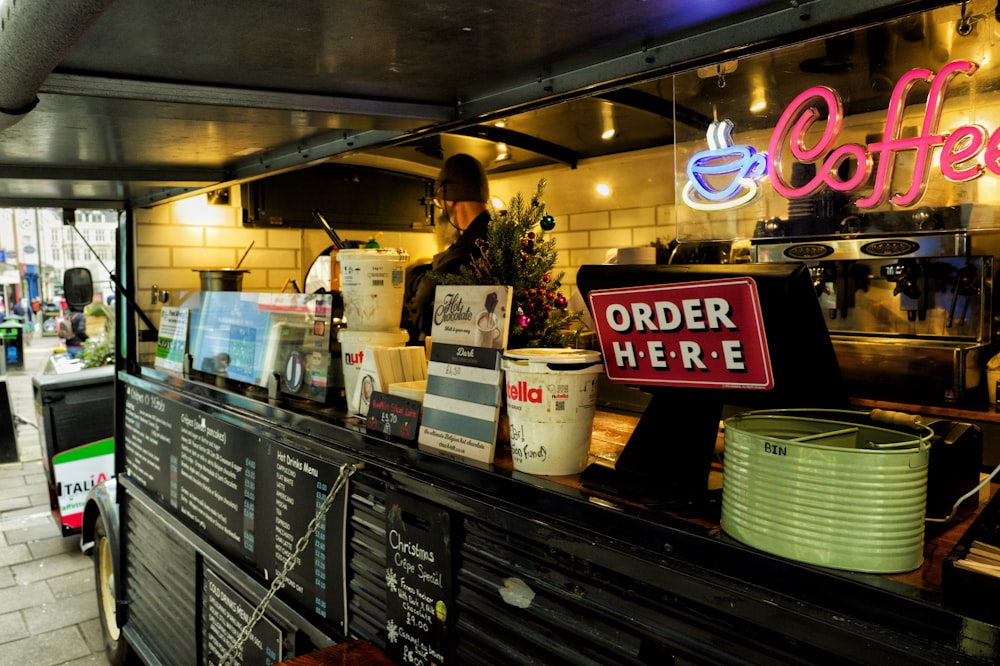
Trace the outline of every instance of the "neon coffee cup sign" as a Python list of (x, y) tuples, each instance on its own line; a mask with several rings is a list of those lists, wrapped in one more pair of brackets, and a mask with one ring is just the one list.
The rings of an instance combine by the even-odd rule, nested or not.
[[(935, 150), (939, 150), (940, 173), (951, 182), (968, 182), (988, 172), (1000, 176), (1000, 128), (991, 134), (979, 124), (964, 125), (945, 133), (938, 130), (945, 97), (952, 80), (960, 74), (973, 77), (979, 65), (967, 60), (951, 61), (937, 73), (925, 68), (913, 68), (897, 81), (890, 99), (882, 139), (870, 144), (838, 143), (844, 124), (843, 102), (838, 92), (826, 86), (811, 87), (797, 96), (783, 111), (769, 141), (767, 153), (759, 153), (751, 146), (734, 145), (731, 134), (734, 125), (729, 119), (711, 125), (706, 136), (709, 148), (693, 155), (686, 166), (688, 181), (682, 191), (682, 200), (691, 208), (707, 211), (733, 209), (749, 205), (760, 197), (765, 177), (777, 194), (788, 199), (808, 198), (826, 187), (843, 193), (858, 193), (874, 178), (871, 193), (854, 200), (860, 210), (874, 209), (888, 202), (903, 207), (918, 203), (926, 189)], [(917, 83), (930, 83), (918, 136), (902, 138), (902, 123), (908, 94)], [(905, 192), (889, 195), (898, 155), (906, 150), (913, 153), (912, 178)], [(816, 164), (816, 175), (806, 183), (795, 187), (786, 179), (783, 161), (786, 155), (795, 163)], [(811, 141), (806, 137), (826, 110), (825, 126), (817, 139)], [(857, 168), (842, 179), (840, 166), (852, 161)], [(724, 187), (717, 185), (728, 178)]]

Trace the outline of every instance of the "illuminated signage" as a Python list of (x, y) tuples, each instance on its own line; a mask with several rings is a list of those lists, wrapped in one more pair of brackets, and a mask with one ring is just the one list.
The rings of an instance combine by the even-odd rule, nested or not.
[[(731, 135), (734, 124), (727, 119), (720, 122), (712, 122), (705, 137), (710, 148), (697, 153), (688, 161), (687, 170), (688, 182), (682, 192), (682, 198), (689, 207), (706, 211), (736, 208), (748, 205), (758, 199), (762, 192), (759, 182), (767, 173), (767, 160), (765, 155), (757, 153), (751, 146), (735, 146)], [(728, 183), (722, 188), (715, 186), (719, 176), (724, 182), (728, 176)]]
[(769, 390), (774, 385), (756, 285), (752, 279), (742, 277), (656, 286), (598, 290), (590, 291), (589, 300), (608, 379), (635, 384), (707, 388), (736, 388), (752, 390)]
[[(957, 60), (947, 64), (937, 73), (923, 67), (910, 70), (898, 80), (892, 93), (881, 140), (870, 144), (838, 143), (844, 124), (843, 102), (838, 92), (826, 86), (811, 87), (797, 96), (784, 110), (770, 138), (767, 153), (756, 153), (751, 146), (732, 146), (732, 121), (722, 121), (726, 128), (721, 135), (714, 122), (708, 131), (710, 149), (694, 154), (687, 164), (688, 182), (681, 194), (686, 205), (699, 210), (718, 210), (744, 207), (759, 198), (760, 182), (766, 175), (777, 194), (789, 200), (808, 198), (825, 188), (846, 193), (857, 193), (873, 179), (871, 193), (855, 200), (855, 206), (862, 210), (874, 209), (888, 202), (902, 207), (915, 205), (925, 194), (935, 150), (939, 150), (940, 173), (951, 182), (973, 181), (987, 172), (1000, 176), (1000, 128), (990, 133), (980, 125), (964, 125), (945, 133), (938, 130), (945, 97), (954, 77), (974, 75), (979, 66), (971, 61)], [(902, 137), (903, 115), (910, 90), (918, 83), (930, 84), (917, 137)], [(899, 153), (912, 153), (912, 176), (905, 191), (889, 195)], [(816, 165), (815, 176), (805, 183), (794, 187), (785, 177), (785, 157), (793, 163)], [(723, 187), (712, 187), (709, 177), (732, 174), (732, 182)], [(811, 139), (807, 136), (813, 129), (820, 130), (818, 138)], [(749, 196), (750, 183), (757, 187), (755, 196)], [(842, 170), (844, 163), (851, 163), (857, 168)], [(817, 126), (818, 120), (825, 116), (824, 126)]]

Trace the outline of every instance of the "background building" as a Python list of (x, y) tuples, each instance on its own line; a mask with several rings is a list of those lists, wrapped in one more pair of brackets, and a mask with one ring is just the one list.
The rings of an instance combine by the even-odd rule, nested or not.
[[(87, 267), (93, 275), (95, 295), (105, 300), (113, 291), (108, 269), (113, 269), (115, 257), (115, 234), (119, 211), (48, 208), (0, 208), (0, 282), (4, 309), (8, 310), (16, 300), (39, 297), (43, 303), (56, 303), (62, 295), (62, 276), (67, 267)], [(68, 221), (64, 220), (64, 212), (71, 217)]]

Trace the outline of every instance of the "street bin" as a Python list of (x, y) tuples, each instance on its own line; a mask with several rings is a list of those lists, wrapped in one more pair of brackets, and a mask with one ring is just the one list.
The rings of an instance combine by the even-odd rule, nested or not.
[(33, 380), (33, 390), (36, 413), (39, 419), (39, 432), (47, 458), (76, 446), (114, 435), (114, 366), (108, 365), (64, 374), (50, 375), (34, 375)]
[(3, 351), (6, 370), (24, 368), (24, 350), (23, 329), (22, 322), (8, 319), (0, 323), (0, 337), (3, 343)]
[(0, 463), (18, 462), (19, 457), (16, 434), (16, 424), (11, 406), (6, 377), (0, 377)]
[(53, 304), (45, 304), (40, 311), (40, 329), (43, 337), (58, 337), (58, 318), (62, 315), (59, 307)]
[(51, 506), (65, 537), (80, 529), (86, 494), (93, 486), (114, 474), (115, 368), (109, 365), (56, 375), (34, 375), (33, 380), (33, 393), (40, 438), (44, 448), (44, 466), (48, 483)]

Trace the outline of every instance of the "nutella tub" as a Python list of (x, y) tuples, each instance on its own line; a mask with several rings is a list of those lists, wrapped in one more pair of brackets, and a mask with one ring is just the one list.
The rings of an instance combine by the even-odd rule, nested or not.
[(587, 465), (596, 400), (598, 378), (604, 373), (600, 352), (575, 349), (531, 348), (506, 351), (503, 356), (506, 400), (510, 426), (510, 440), (514, 468), (519, 471), (541, 475), (569, 475), (581, 472)]

